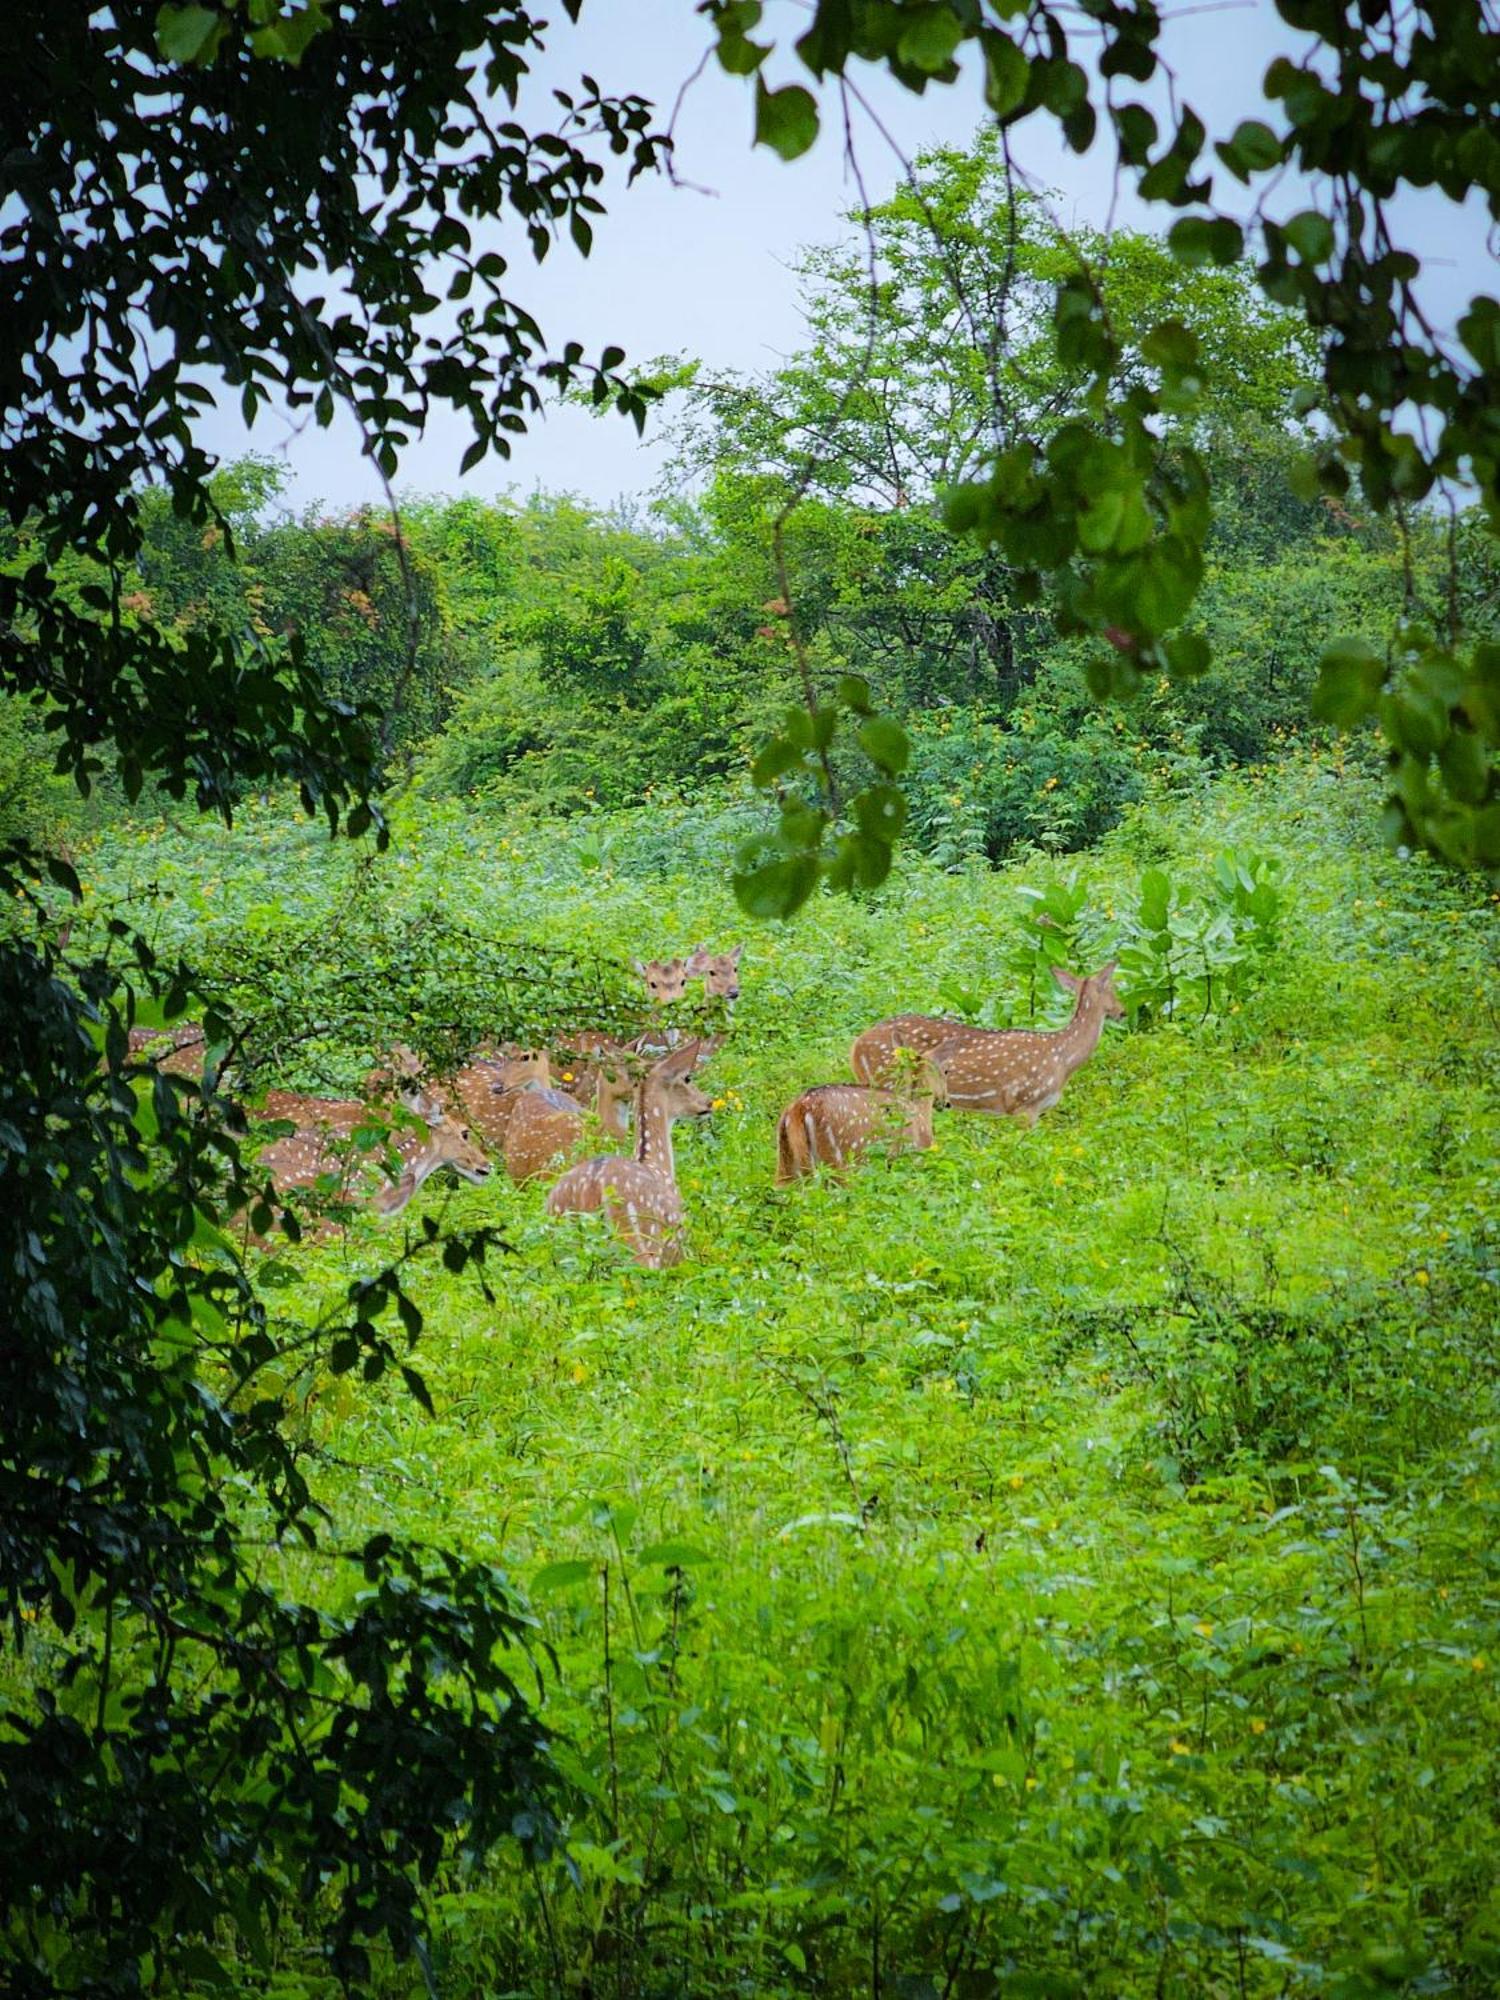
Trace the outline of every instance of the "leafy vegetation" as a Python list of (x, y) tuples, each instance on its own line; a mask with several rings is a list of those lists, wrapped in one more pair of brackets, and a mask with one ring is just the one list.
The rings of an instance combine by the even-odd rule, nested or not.
[[(1305, 708), (1342, 730), (1376, 717), (1389, 747), (1392, 832), (1472, 869), (1496, 864), (1494, 302), (1476, 298), (1449, 342), (1428, 327), (1384, 205), (1405, 184), (1495, 199), (1497, 147), (1478, 122), (1496, 36), (1472, 0), (1394, 12), (1297, 6), (1311, 52), (1267, 76), (1282, 128), (1246, 120), (1215, 152), (1241, 184), (1297, 165), (1324, 208), (1256, 215), (1259, 298), (1198, 165), (1209, 135), (1174, 95), (1171, 137), (1123, 88), (1158, 73), (1157, 12), (1106, 7), (1091, 25), (1122, 171), (1185, 213), (1167, 239), (1065, 237), (1016, 183), (1009, 126), (1043, 110), (1081, 147), (1098, 121), (1064, 21), (1043, 5), (1007, 28), (966, 4), (820, 3), (797, 50), (817, 81), (862, 55), (923, 89), (977, 36), (1001, 138), (926, 159), (866, 225), (869, 286), (842, 249), (808, 257), (811, 344), (768, 384), (713, 384), (690, 362), (631, 377), (617, 348), (548, 347), (484, 232), (498, 220), (588, 253), (609, 153), (641, 172), (665, 156), (647, 104), (582, 81), (543, 132), (507, 118), (544, 31), (525, 7), (346, 0), (103, 6), (71, 21), (24, 0), (0, 97), (0, 246), (13, 322), (0, 387), (0, 1253), (11, 1316), (0, 1358), (0, 1838), (5, 1984), (23, 1993), (467, 1991), (1484, 1993), (1494, 1987), (1494, 1115), (1493, 910), (1469, 878), (1371, 856), (1365, 754), (1287, 743)], [(630, 1022), (626, 954), (729, 934), (729, 855), (741, 907), (805, 920), (761, 949), (720, 1072), (719, 1128), (683, 1151), (693, 1260), (660, 1281), (496, 1187), (260, 1258), (272, 1210), (230, 1082), (354, 1087), (392, 1034), (449, 1063), (481, 1038)], [(1131, 1021), (1035, 1134), (950, 1121), (937, 1154), (777, 1193), (765, 1142), (779, 1104), (897, 999), (999, 1023), (1039, 1018), (1055, 966), (1118, 955)], [(470, 419), (473, 467), (557, 390), (635, 418), (675, 385), (699, 486), (647, 516), (600, 519), (566, 501), (283, 519), (264, 463), (217, 469), (201, 438), (207, 370), (253, 415), (278, 397), (326, 427), (342, 404), (386, 482), (435, 403)], [(704, 8), (724, 66), (754, 80), (758, 136), (791, 158), (817, 135), (812, 92), (766, 83), (755, 3)], [(192, 1010), (203, 1022), (204, 1082), (161, 1076), (126, 1040)], [(721, 778), (745, 767), (778, 812), (769, 834)], [(877, 897), (908, 823), (930, 856)], [(1130, 722), (1089, 719), (1082, 690), (1138, 697)]]
[[(451, 1854), (428, 1884), (432, 1974), (443, 1992), (906, 1991), (1484, 1993), (1500, 1965), (1488, 1866), (1496, 1791), (1496, 1144), (1500, 1031), (1488, 985), (1495, 909), (1431, 864), (1373, 852), (1374, 784), (1315, 752), (1172, 802), (1155, 786), (1085, 858), (956, 871), (914, 859), (875, 901), (818, 897), (795, 928), (752, 937), (731, 1039), (708, 1074), (716, 1115), (679, 1146), (690, 1261), (673, 1274), (639, 1274), (602, 1230), (547, 1221), (539, 1192), (429, 1189), (415, 1224), (501, 1232), (490, 1284), (419, 1261), (405, 1279), (426, 1323), (414, 1354), (431, 1408), (351, 1346), (283, 1344), (259, 1378), (343, 1544), (389, 1534), (516, 1580), (528, 1599), (565, 1847), (532, 1870)], [(313, 1019), (345, 960), (380, 1010), (407, 1008), (425, 935), (461, 1002), (508, 1026), (516, 990), (476, 942), (502, 933), (584, 965), (733, 936), (736, 914), (713, 858), (733, 829), (685, 806), (534, 828), (414, 800), (360, 912), (348, 918), (350, 858), (257, 811), (239, 835), (124, 829), (82, 854), (91, 910), (132, 919), (210, 967), (257, 934), (281, 1018)], [(771, 1186), (776, 1113), (802, 1085), (843, 1075), (852, 1034), (894, 1005), (971, 1010), (995, 1024), (1054, 1018), (1050, 962), (1088, 967), (1117, 952), (1130, 1014), (1035, 1131), (948, 1115), (936, 1151), (780, 1193)], [(263, 1271), (278, 1324), (312, 1326), (387, 1267), (402, 1230), (362, 1220), (333, 1245), (284, 1249)], [(232, 1978), (318, 1989), (302, 1926), (271, 1909), (255, 1934), (213, 1941)], [(286, 1543), (261, 1555), (264, 1589), (324, 1592), (318, 1569)], [(476, 947), (465, 971), (427, 919), (459, 904)], [(62, 1644), (45, 1609), (26, 1629), (29, 1673)], [(82, 1672), (62, 1713), (89, 1715), (97, 1684)], [(362, 1061), (369, 1016), (348, 1017), (346, 1063)], [(234, 1359), (199, 1348), (205, 1390)], [(370, 1990), (409, 1990), (377, 1956)]]

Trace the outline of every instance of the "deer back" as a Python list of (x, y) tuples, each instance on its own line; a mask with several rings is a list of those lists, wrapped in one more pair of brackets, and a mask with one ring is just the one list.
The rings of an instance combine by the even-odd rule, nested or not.
[(585, 1127), (585, 1107), (567, 1093), (550, 1087), (522, 1092), (512, 1110), (503, 1143), (505, 1170), (519, 1184), (557, 1172), (564, 1166), (576, 1149)]
[(680, 1261), (683, 1207), (675, 1181), (662, 1172), (625, 1156), (602, 1156), (583, 1161), (568, 1169), (549, 1191), (545, 1207), (550, 1215), (604, 1212), (612, 1228), (638, 1262), (651, 1269)]
[(206, 1035), (202, 1025), (195, 1023), (184, 1023), (170, 1029), (132, 1027), (127, 1032), (128, 1055), (150, 1063), (164, 1073), (197, 1079), (203, 1076), (207, 1051)]
[(786, 1184), (823, 1166), (838, 1170), (874, 1150), (889, 1154), (930, 1149), (933, 1142), (933, 1097), (930, 1092), (915, 1096), (877, 1087), (853, 1085), (823, 1085), (804, 1092), (785, 1109), (778, 1124), (777, 1182)]

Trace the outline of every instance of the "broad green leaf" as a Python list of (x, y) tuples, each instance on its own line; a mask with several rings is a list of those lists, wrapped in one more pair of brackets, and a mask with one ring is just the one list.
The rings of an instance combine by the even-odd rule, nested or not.
[(162, 56), (169, 62), (188, 64), (211, 61), (228, 26), (227, 18), (215, 10), (193, 4), (184, 5), (166, 4), (159, 9), (156, 20), (156, 41)]
[(598, 1564), (583, 1560), (561, 1560), (545, 1566), (531, 1578), (530, 1588), (532, 1595), (545, 1595), (586, 1582), (597, 1581), (601, 1570)]
[(1364, 640), (1348, 637), (1326, 648), (1321, 656), (1318, 680), (1311, 699), (1313, 716), (1347, 730), (1363, 720), (1375, 709), (1385, 677), (1385, 662)]
[(1331, 222), (1318, 212), (1309, 210), (1299, 213), (1283, 225), (1283, 234), (1305, 264), (1314, 265), (1325, 262), (1332, 256), (1335, 245), (1335, 234)]
[(905, 769), (910, 759), (910, 741), (904, 729), (889, 717), (875, 716), (865, 721), (859, 729), (857, 740), (868, 757), (881, 769), (892, 775), (897, 775)]
[(795, 159), (808, 150), (818, 137), (819, 121), (816, 100), (801, 85), (789, 85), (771, 92), (757, 74), (756, 85), (755, 143), (768, 145), (787, 161)]
[(946, 4), (928, 4), (909, 9), (897, 43), (897, 55), (900, 61), (927, 74), (936, 75), (947, 69), (962, 38), (962, 25), (953, 8)]
[(736, 873), (732, 879), (736, 901), (748, 915), (764, 919), (789, 917), (805, 901), (818, 880), (819, 866), (815, 856), (801, 854), (764, 865), (748, 873)]

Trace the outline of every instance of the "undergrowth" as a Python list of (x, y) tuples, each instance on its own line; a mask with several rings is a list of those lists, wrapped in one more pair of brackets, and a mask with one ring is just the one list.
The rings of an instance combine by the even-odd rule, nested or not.
[[(567, 1854), (535, 1870), (453, 1861), (431, 1888), (434, 1981), (444, 1995), (1284, 1995), (1494, 1994), (1500, 1987), (1495, 1845), (1500, 1498), (1494, 1457), (1500, 1240), (1495, 1201), (1500, 1050), (1493, 900), (1459, 877), (1378, 850), (1371, 786), (1313, 756), (1180, 800), (1146, 798), (1094, 852), (1064, 862), (1024, 850), (1000, 873), (905, 860), (878, 899), (815, 901), (791, 927), (750, 933), (732, 1035), (706, 1075), (718, 1107), (678, 1148), (691, 1254), (676, 1272), (641, 1274), (596, 1229), (547, 1221), (539, 1192), (427, 1189), (426, 1212), (506, 1231), (489, 1303), (469, 1276), (428, 1275), (418, 1354), (435, 1415), (390, 1386), (325, 1375), (276, 1383), (346, 1531), (432, 1535), (503, 1567), (531, 1601), (545, 1714), (574, 1798)], [(451, 933), (626, 962), (741, 937), (724, 882), (736, 814), (678, 806), (591, 822), (517, 828), (427, 803), (398, 814), (396, 849), (373, 869), (265, 813), (234, 836), (144, 827), (84, 857), (95, 912), (128, 906), (163, 943), (226, 965), (249, 937), (285, 963), (276, 1006), (295, 1012), (298, 975), (338, 961), (341, 916), (361, 900), (408, 939), (438, 910)], [(1038, 890), (1074, 897), (1083, 970), (1116, 949), (1151, 868), (1205, 896), (1223, 850), (1275, 863), (1276, 938), (1205, 1004), (1139, 1007), (1035, 1129), (947, 1116), (934, 1152), (782, 1192), (771, 1185), (776, 1113), (799, 1088), (844, 1076), (852, 1035), (896, 1009), (950, 1010), (955, 992), (990, 1021), (1026, 1020), (1036, 999), (1016, 952)], [(344, 1240), (278, 1257), (272, 1284), (316, 1298), (379, 1266), (397, 1229), (363, 1222)], [(246, 1985), (285, 1996), (321, 1985), (295, 1934)], [(270, 1563), (314, 1591), (289, 1550)]]

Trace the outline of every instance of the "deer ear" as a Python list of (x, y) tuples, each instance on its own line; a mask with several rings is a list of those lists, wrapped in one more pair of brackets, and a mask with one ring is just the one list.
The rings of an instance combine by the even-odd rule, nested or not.
[(1051, 969), (1054, 980), (1062, 989), (1076, 994), (1080, 990), (1082, 983), (1078, 976), (1061, 966), (1054, 965)]
[(644, 978), (646, 975), (646, 966), (638, 959), (633, 958), (629, 961), (631, 968), (637, 976)]
[(738, 967), (744, 948), (743, 943), (736, 945), (728, 955), (733, 963)]

